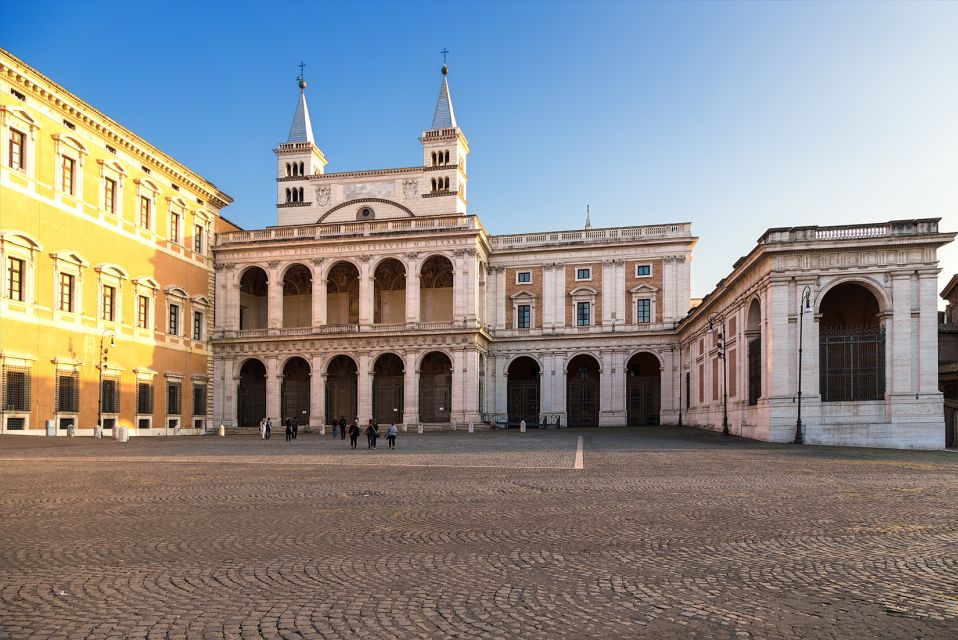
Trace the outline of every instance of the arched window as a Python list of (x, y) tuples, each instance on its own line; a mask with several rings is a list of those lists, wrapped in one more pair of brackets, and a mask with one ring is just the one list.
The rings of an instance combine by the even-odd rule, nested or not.
[(435, 178), (434, 177), (431, 181), (432, 191), (437, 191), (437, 182)]
[(291, 175), (291, 167), (290, 163), (286, 163), (286, 175), (287, 177)]
[(436, 152), (432, 152), (432, 166), (436, 166), (437, 164), (437, 156)]
[(299, 201), (302, 202), (304, 201), (304, 189), (303, 187), (299, 187), (298, 192), (299, 190)]
[(299, 175), (304, 176), (305, 174), (304, 164), (305, 163), (301, 162), (299, 164)]
[(288, 187), (285, 191), (286, 200), (284, 200), (288, 203), (291, 202), (291, 191)]
[(449, 152), (450, 151), (446, 150), (444, 156), (444, 163), (447, 164), (449, 163)]
[(880, 317), (882, 311), (879, 301), (869, 289), (858, 283), (846, 282), (837, 285), (826, 293), (820, 304), (819, 343), (820, 355), (820, 382), (822, 402), (883, 400), (885, 393), (885, 334)]
[(444, 179), (444, 188), (445, 190), (449, 190), (449, 179), (450, 178), (446, 177)]

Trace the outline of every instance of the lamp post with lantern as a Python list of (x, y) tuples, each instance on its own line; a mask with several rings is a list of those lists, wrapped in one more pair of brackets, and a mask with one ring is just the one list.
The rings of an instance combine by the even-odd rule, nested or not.
[(708, 323), (708, 332), (711, 334), (714, 329), (715, 325), (719, 325), (720, 330), (717, 341), (717, 356), (722, 362), (723, 390), (723, 424), (722, 435), (730, 435), (728, 423), (727, 402), (728, 397), (727, 392), (726, 344), (726, 328), (724, 316), (718, 312), (713, 312), (708, 315), (707, 321)]
[[(115, 332), (109, 328), (101, 334), (99, 345), (99, 372), (98, 395), (98, 411), (97, 426), (102, 429), (103, 382), (103, 372), (108, 362), (108, 355), (109, 349), (115, 347)], [(104, 340), (109, 336), (109, 345), (104, 347)]]
[(799, 318), (800, 325), (799, 334), (798, 365), (797, 413), (796, 428), (793, 444), (804, 444), (804, 437), (802, 427), (801, 409), (802, 403), (802, 365), (803, 343), (803, 324), (804, 314), (811, 312), (810, 299), (811, 291), (810, 286), (805, 286), (800, 299)]

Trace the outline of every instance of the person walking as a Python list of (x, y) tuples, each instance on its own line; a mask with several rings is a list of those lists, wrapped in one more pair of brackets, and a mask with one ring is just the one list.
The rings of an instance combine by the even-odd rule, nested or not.
[(287, 417), (285, 421), (285, 429), (286, 441), (289, 442), (293, 439), (292, 421)]
[(266, 420), (265, 425), (265, 439), (270, 439), (271, 433), (271, 419), (267, 417), (265, 420)]
[(371, 418), (366, 429), (366, 433), (368, 441), (368, 448), (376, 449), (377, 439), (380, 433), (379, 428), (375, 421)]
[(292, 422), (292, 427), (293, 439), (296, 439), (298, 436), (298, 416), (294, 416)]
[(394, 422), (387, 427), (386, 434), (387, 441), (389, 449), (395, 449), (395, 444), (398, 430)]
[(266, 437), (266, 418), (264, 417), (260, 422), (259, 424), (261, 439), (265, 439)]
[(339, 435), (339, 421), (334, 419), (333, 422), (332, 436), (335, 440)]
[(349, 433), (350, 443), (351, 449), (356, 449), (359, 433), (359, 429), (358, 424), (354, 424), (349, 426)]
[(341, 439), (345, 440), (346, 436), (347, 426), (346, 420), (344, 416), (340, 416), (339, 421), (340, 435)]

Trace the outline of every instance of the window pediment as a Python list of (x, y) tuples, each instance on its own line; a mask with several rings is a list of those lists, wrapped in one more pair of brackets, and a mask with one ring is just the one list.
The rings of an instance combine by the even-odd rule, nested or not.
[(656, 287), (644, 283), (636, 286), (630, 289), (630, 292), (634, 294), (650, 293), (654, 293), (660, 290)]
[(165, 295), (178, 298), (185, 299), (189, 297), (186, 291), (180, 287), (176, 285), (168, 286), (164, 290)]
[(71, 263), (82, 267), (86, 267), (90, 264), (77, 253), (72, 251), (62, 251), (49, 254), (54, 261), (61, 261)]
[(520, 290), (510, 296), (511, 299), (516, 300), (534, 300), (538, 297), (536, 294), (530, 291), (524, 290)]
[(211, 302), (206, 296), (201, 295), (197, 296), (191, 297), (191, 301), (196, 305), (209, 307), (213, 304)]
[(40, 251), (42, 248), (40, 244), (30, 236), (22, 232), (13, 230), (0, 231), (0, 242), (5, 243), (9, 243), (33, 251)]
[(132, 281), (134, 285), (141, 286), (153, 289), (160, 289), (159, 285), (153, 278), (149, 277), (141, 277), (135, 279)]
[(82, 154), (86, 154), (88, 149), (76, 138), (70, 135), (64, 134), (55, 134), (51, 137), (60, 143), (72, 148)]
[(96, 272), (105, 275), (111, 276), (122, 279), (127, 279), (129, 274), (119, 266), (114, 264), (104, 263), (98, 265), (94, 268)]
[(570, 293), (571, 296), (594, 296), (598, 294), (597, 290), (591, 287), (585, 286), (580, 286), (571, 290)]

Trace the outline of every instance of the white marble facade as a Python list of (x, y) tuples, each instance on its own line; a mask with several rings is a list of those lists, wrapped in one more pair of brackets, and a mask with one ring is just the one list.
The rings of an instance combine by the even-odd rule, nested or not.
[[(937, 220), (904, 221), (847, 227), (772, 229), (698, 307), (690, 299), (690, 256), (696, 241), (687, 223), (488, 236), (477, 217), (465, 211), (467, 141), (455, 121), (445, 76), (432, 129), (422, 132), (422, 167), (325, 174), (326, 159), (313, 141), (303, 94), (288, 142), (278, 146), (278, 227), (221, 234), (216, 243), (215, 419), (226, 426), (301, 414), (313, 428), (346, 416), (435, 426), (531, 423), (612, 426), (677, 423), (721, 430), (725, 393), (730, 433), (763, 440), (790, 441), (796, 432), (800, 295), (809, 286), (809, 311), (802, 316), (803, 437), (810, 443), (930, 448), (943, 447), (944, 428), (936, 376), (936, 249), (955, 236), (938, 231)], [(872, 343), (831, 346), (832, 367), (823, 375), (819, 363), (821, 330), (853, 340), (859, 322)], [(864, 361), (881, 352), (882, 367), (872, 362), (861, 371), (836, 367), (837, 353)], [(860, 318), (838, 299), (850, 296), (867, 309)]]

